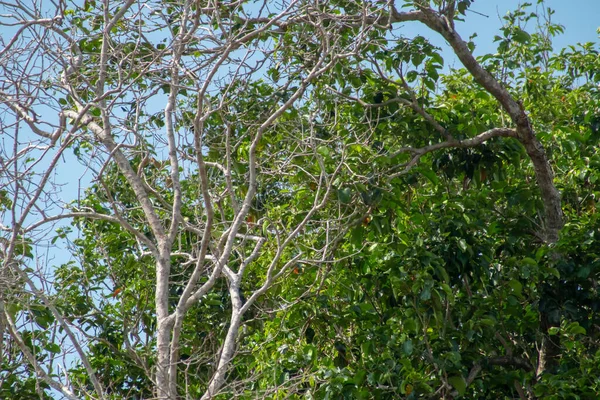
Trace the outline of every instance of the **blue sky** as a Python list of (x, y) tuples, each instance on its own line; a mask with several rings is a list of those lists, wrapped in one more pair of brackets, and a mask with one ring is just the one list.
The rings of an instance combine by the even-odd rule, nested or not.
[[(569, 45), (586, 42), (598, 42), (598, 35), (597, 30), (600, 26), (600, 0), (546, 0), (544, 8), (552, 8), (555, 12), (551, 17), (553, 22), (564, 26), (565, 30), (564, 34), (555, 37), (553, 41), (555, 52)], [(465, 18), (465, 22), (457, 22), (456, 29), (465, 41), (474, 33), (478, 34), (474, 41), (478, 45), (474, 54), (479, 55), (496, 52), (497, 43), (493, 42), (494, 35), (498, 35), (504, 22), (501, 18), (525, 2), (521, 0), (475, 0)], [(403, 33), (409, 37), (419, 34), (427, 38), (434, 44), (443, 48), (447, 66), (458, 68), (462, 67), (450, 53), (443, 39), (419, 23), (406, 23), (402, 29)], [(542, 6), (537, 4), (537, 0), (528, 0), (533, 5), (527, 9), (531, 12), (543, 12)], [(533, 19), (526, 28), (530, 33), (536, 31)]]
[[(559, 49), (569, 44), (594, 41), (598, 40), (597, 29), (600, 25), (600, 0), (546, 0), (545, 5), (556, 11), (551, 20), (565, 26), (565, 33), (555, 39), (555, 49)], [(472, 10), (488, 15), (489, 19), (473, 13), (467, 13), (468, 20), (464, 27), (465, 33), (462, 37), (468, 37), (470, 33), (477, 32), (480, 39), (478, 43), (480, 47), (492, 46), (488, 51), (493, 51), (493, 37), (501, 26), (499, 16), (504, 16), (507, 12), (515, 9), (525, 1), (518, 0), (476, 0), (471, 7)], [(529, 3), (533, 3), (531, 10), (535, 11), (537, 0), (530, 0)]]

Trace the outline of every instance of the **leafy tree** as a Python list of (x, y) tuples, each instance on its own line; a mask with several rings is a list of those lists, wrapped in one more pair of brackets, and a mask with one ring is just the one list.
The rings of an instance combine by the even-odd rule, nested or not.
[[(472, 1), (404, 1), (401, 5), (361, 2), (243, 2), (219, 3), (191, 1), (113, 2), (88, 1), (54, 6), (5, 5), (4, 25), (12, 18), (18, 27), (1, 55), (3, 126), (13, 143), (3, 147), (0, 209), (3, 213), (1, 323), (4, 338), (0, 393), (30, 398), (61, 394), (66, 398), (452, 398), (542, 398), (597, 398), (599, 274), (597, 203), (600, 162), (594, 149), (600, 129), (597, 48), (590, 43), (553, 53), (551, 38), (563, 29), (524, 6), (506, 16), (496, 53), (474, 58), (473, 43), (460, 37), (454, 22), (465, 17)], [(444, 57), (426, 38), (397, 36), (396, 26), (413, 20), (446, 39), (464, 68), (444, 74)], [(85, 167), (87, 184), (74, 202), (56, 202), (62, 160)], [(48, 257), (59, 243), (70, 258), (54, 263)], [(523, 28), (529, 20), (544, 21), (531, 34)]]

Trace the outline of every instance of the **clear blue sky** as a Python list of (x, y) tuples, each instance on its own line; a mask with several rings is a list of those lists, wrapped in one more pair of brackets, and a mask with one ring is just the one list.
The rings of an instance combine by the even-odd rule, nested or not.
[[(565, 33), (555, 39), (555, 49), (559, 49), (569, 44), (594, 41), (598, 41), (598, 35), (596, 31), (600, 25), (600, 0), (546, 0), (545, 5), (556, 11), (551, 20), (565, 26)], [(481, 47), (491, 44), (493, 38), (501, 24), (499, 18), (505, 15), (508, 11), (516, 9), (518, 5), (525, 2), (521, 0), (476, 0), (471, 7), (472, 10), (488, 15), (489, 19), (473, 13), (467, 13), (468, 20), (464, 25), (466, 36), (476, 31), (480, 40), (477, 44)], [(534, 12), (537, 6), (537, 0), (528, 1), (533, 4), (530, 8)]]
[[(600, 26), (600, 0), (546, 0), (544, 5), (556, 11), (552, 16), (552, 22), (564, 25), (565, 33), (554, 39), (554, 47), (555, 51), (572, 44), (587, 42), (598, 42), (598, 35), (597, 30)], [(479, 55), (496, 52), (497, 43), (493, 43), (493, 37), (497, 35), (503, 23), (502, 17), (510, 11), (517, 9), (519, 5), (526, 2), (522, 0), (475, 0), (466, 16), (464, 23), (457, 23), (456, 28), (459, 33), (464, 39), (468, 39), (473, 33), (477, 33), (475, 54)], [(409, 36), (420, 34), (430, 39), (434, 44), (446, 49), (444, 42), (439, 36), (433, 35), (429, 30), (418, 23), (411, 23), (404, 26), (405, 34)], [(445, 52), (444, 56), (447, 61), (447, 65), (458, 67), (449, 53)], [(532, 5), (528, 10), (535, 12), (536, 8), (542, 11), (536, 0), (528, 0)], [(534, 21), (532, 20), (527, 28), (530, 33), (535, 30)]]

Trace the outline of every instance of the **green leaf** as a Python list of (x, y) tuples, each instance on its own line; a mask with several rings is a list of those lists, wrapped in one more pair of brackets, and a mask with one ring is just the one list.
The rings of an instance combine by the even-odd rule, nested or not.
[(58, 344), (54, 343), (49, 343), (44, 346), (44, 347), (46, 350), (52, 353), (57, 354), (61, 352), (61, 348)]
[(457, 9), (459, 13), (459, 14), (464, 15), (469, 5), (469, 2), (464, 0), (458, 2)]
[(509, 286), (517, 296), (521, 297), (522, 295), (522, 289), (523, 287), (521, 283), (517, 280), (514, 280), (514, 279), (508, 282), (508, 284)]
[(423, 61), (425, 57), (425, 54), (423, 53), (413, 53), (411, 56), (411, 60), (414, 66), (419, 66)]
[(422, 291), (420, 297), (421, 300), (426, 301), (430, 299), (431, 297), (431, 288), (428, 286), (426, 286)]
[(493, 317), (488, 317), (484, 318), (483, 317), (480, 321), (479, 319), (479, 324), (485, 326), (492, 327), (496, 326), (497, 322)]
[(406, 80), (410, 83), (414, 82), (417, 78), (418, 76), (418, 72), (414, 70), (410, 70), (406, 75)]
[(519, 43), (524, 44), (529, 43), (531, 39), (531, 35), (525, 31), (518, 28), (517, 29), (513, 34), (511, 38), (515, 41)]
[(354, 383), (358, 386), (362, 385), (365, 380), (367, 373), (365, 370), (361, 369), (355, 373), (353, 380)]
[(441, 55), (437, 53), (433, 53), (432, 56), (432, 61), (437, 63), (441, 65), (442, 67), (444, 64), (444, 60), (442, 56)]
[(352, 192), (350, 188), (346, 188), (342, 189), (338, 189), (337, 193), (339, 201), (343, 204), (348, 204), (351, 202), (351, 198)]
[(467, 386), (465, 381), (461, 374), (460, 376), (452, 376), (448, 378), (448, 382), (458, 392), (461, 396), (464, 395)]
[(580, 326), (578, 322), (571, 322), (566, 328), (566, 332), (567, 332), (571, 334), (579, 334), (584, 335), (586, 334), (586, 330), (584, 327)]
[(363, 355), (364, 356), (368, 356), (372, 354), (372, 349), (373, 347), (371, 342), (370, 341), (366, 341), (361, 344), (361, 351)]
[(526, 257), (522, 259), (522, 262), (527, 265), (533, 266), (537, 266), (537, 262), (533, 259), (529, 257)]
[(317, 153), (324, 157), (328, 157), (330, 155), (330, 151), (328, 147), (323, 145), (322, 145), (317, 148)]
[(590, 265), (586, 265), (578, 268), (576, 273), (577, 277), (584, 279), (587, 279), (591, 272), (591, 268), (592, 269)]
[(468, 247), (468, 246), (465, 240), (461, 238), (458, 242), (458, 246), (463, 253), (467, 251)]
[(424, 81), (425, 86), (432, 91), (435, 91), (436, 89), (436, 84), (434, 80), (433, 79), (425, 78)]

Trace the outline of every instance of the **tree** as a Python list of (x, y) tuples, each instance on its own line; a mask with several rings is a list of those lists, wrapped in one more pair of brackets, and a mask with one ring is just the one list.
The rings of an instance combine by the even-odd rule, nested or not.
[[(592, 251), (594, 238), (582, 240), (572, 223), (594, 232), (596, 216), (568, 207), (596, 197), (595, 160), (590, 148), (598, 129), (593, 111), (574, 121), (572, 110), (598, 110), (595, 49), (591, 44), (552, 56), (550, 38), (562, 28), (549, 23), (532, 35), (523, 30), (522, 22), (536, 17), (522, 8), (507, 16), (497, 54), (475, 59), (471, 46), (455, 29), (454, 21), (464, 17), (472, 1), (406, 1), (402, 9), (391, 3), (293, 1), (282, 3), (167, 1), (136, 3), (87, 0), (83, 5), (5, 5), (4, 24), (17, 26), (1, 54), (3, 130), (11, 135), (2, 157), (3, 264), (2, 331), (9, 342), (4, 362), (20, 375), (1, 375), (0, 387), (6, 394), (21, 384), (32, 396), (57, 391), (67, 398), (209, 398), (301, 396), (332, 397), (455, 396), (467, 393), (494, 399), (512, 389), (521, 398), (592, 390), (583, 369), (594, 365), (597, 255)], [(444, 58), (424, 37), (393, 37), (396, 25), (411, 21), (422, 23), (445, 39), (465, 68), (441, 77)], [(60, 190), (55, 176), (64, 158), (86, 167), (87, 186), (75, 201), (62, 205), (55, 200)], [(557, 180), (576, 200), (566, 198), (567, 228), (552, 165), (562, 170), (578, 169), (586, 182), (573, 181), (574, 172)], [(63, 242), (72, 258), (46, 269), (48, 245)], [(498, 379), (486, 387), (481, 372), (488, 368)], [(583, 333), (591, 342), (577, 345), (575, 338)], [(573, 360), (586, 354), (576, 374)], [(578, 145), (568, 133), (581, 136)]]

